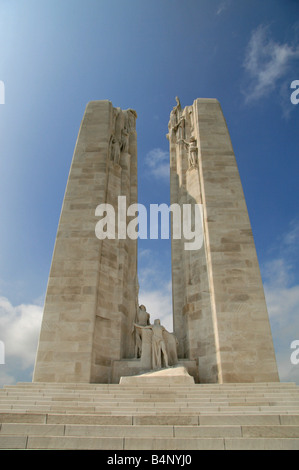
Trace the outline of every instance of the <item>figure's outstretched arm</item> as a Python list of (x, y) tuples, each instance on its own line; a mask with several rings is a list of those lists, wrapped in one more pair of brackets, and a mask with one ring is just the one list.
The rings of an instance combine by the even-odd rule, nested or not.
[(137, 328), (144, 329), (150, 329), (153, 327), (150, 325), (146, 326), (142, 326), (135, 323), (134, 324)]

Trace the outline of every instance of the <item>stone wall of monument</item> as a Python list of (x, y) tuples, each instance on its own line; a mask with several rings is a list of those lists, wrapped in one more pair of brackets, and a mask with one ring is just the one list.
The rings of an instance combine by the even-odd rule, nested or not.
[[(118, 222), (119, 218), (118, 205), (118, 196), (125, 196), (125, 204), (126, 212), (129, 205), (137, 203), (137, 139), (135, 127), (136, 115), (132, 110), (123, 111), (116, 107), (113, 111), (113, 120), (110, 132), (110, 140), (106, 171), (102, 178), (106, 180), (106, 203), (111, 204), (115, 210), (115, 219), (116, 239), (103, 239), (100, 256), (98, 289), (93, 346), (93, 355), (91, 381), (96, 382), (110, 382), (113, 362), (122, 358), (134, 358), (134, 336), (132, 332), (132, 327), (135, 320), (138, 304), (137, 253), (137, 240), (130, 239), (125, 233), (123, 238), (118, 239)], [(127, 217), (125, 223), (127, 227)]]
[[(214, 328), (210, 297), (210, 287), (207, 272), (207, 251), (204, 247), (198, 250), (185, 250), (185, 239), (181, 228), (182, 237), (176, 240), (172, 236), (172, 274), (173, 296), (173, 312), (174, 330), (179, 342), (178, 351), (179, 357), (198, 361), (203, 357), (204, 365), (199, 368), (200, 382), (218, 382), (218, 374)], [(198, 137), (195, 127), (193, 105), (182, 109), (179, 103), (172, 112), (170, 117), (168, 138), (170, 143), (170, 178), (171, 204), (179, 204), (183, 214), (183, 205), (188, 204), (202, 204), (203, 197), (198, 168)]]
[(256, 252), (241, 182), (228, 130), (219, 102), (214, 99), (196, 99), (193, 104), (182, 109), (179, 100), (170, 117), (169, 128), (171, 179), (171, 202), (182, 204), (191, 202), (202, 204), (204, 241), (200, 251), (185, 251), (182, 240), (172, 240), (174, 328), (180, 342), (179, 356), (196, 360), (199, 368), (199, 380), (205, 382), (244, 382), (277, 381), (278, 375), (268, 315)]
[(122, 240), (98, 239), (94, 231), (99, 218), (95, 214), (96, 207), (104, 202), (114, 204), (116, 211), (116, 230), (117, 228), (117, 198), (121, 195), (126, 196), (128, 205), (137, 202), (137, 151), (135, 123), (136, 113), (131, 110), (124, 111), (113, 107), (109, 101), (93, 101), (87, 105), (81, 125), (74, 153), (61, 212), (48, 283), (33, 381), (58, 382), (108, 382), (113, 360), (134, 356), (133, 336), (130, 331), (136, 315), (137, 289), (137, 241), (128, 239)]

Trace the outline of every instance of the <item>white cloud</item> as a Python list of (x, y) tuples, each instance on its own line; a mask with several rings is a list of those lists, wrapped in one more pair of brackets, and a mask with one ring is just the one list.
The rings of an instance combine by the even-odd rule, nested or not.
[(264, 263), (263, 270), (263, 276), (266, 281), (268, 285), (272, 286), (272, 288), (277, 287), (281, 288), (286, 288), (289, 282), (290, 278), (290, 271), (291, 267), (290, 266), (285, 259), (281, 258), (277, 258), (271, 260)]
[(223, 13), (230, 5), (231, 4), (231, 0), (224, 0), (222, 1), (221, 1), (217, 9), (216, 14), (219, 15)]
[[(276, 268), (278, 260), (274, 260), (273, 263), (274, 268), (273, 277), (273, 281), (265, 283), (265, 292), (270, 318), (276, 326), (278, 328), (286, 328), (291, 327), (293, 335), (297, 331), (299, 336), (299, 285), (291, 286), (284, 285), (284, 281), (287, 276), (287, 274), (281, 272), (277, 272), (277, 277), (275, 277)], [(297, 327), (295, 328), (294, 321)], [(280, 283), (281, 279), (283, 283)]]
[(145, 305), (148, 313), (150, 313), (150, 322), (153, 323), (155, 319), (160, 319), (162, 325), (169, 331), (173, 331), (172, 310), (172, 293), (171, 282), (167, 282), (160, 284), (158, 289), (154, 290), (141, 289), (139, 295), (139, 303)]
[(0, 297), (0, 340), (5, 344), (5, 364), (0, 366), (0, 383), (12, 383), (17, 375), (23, 370), (33, 367), (37, 349), (38, 340), (42, 317), (43, 306), (30, 304), (28, 305), (22, 304), (14, 307), (6, 297)]
[(151, 315), (150, 320), (152, 324), (155, 319), (160, 319), (162, 325), (165, 326), (168, 331), (173, 331), (172, 310), (172, 296), (171, 267), (169, 274), (165, 269), (165, 259), (160, 257), (154, 250), (148, 249), (143, 249), (141, 252), (138, 275), (140, 288), (139, 293), (139, 304), (145, 305), (147, 310)]
[(283, 242), (284, 246), (292, 248), (295, 244), (297, 247), (297, 244), (299, 240), (299, 224), (298, 220), (293, 220), (290, 225), (290, 228), (288, 232), (283, 235)]
[(159, 179), (165, 179), (169, 180), (169, 153), (159, 148), (155, 148), (148, 153), (145, 158), (145, 162), (151, 174), (155, 177)]
[[(246, 93), (245, 101), (248, 103), (259, 99), (267, 95), (273, 91), (278, 84), (279, 80), (286, 76), (294, 59), (299, 59), (299, 46), (294, 46), (287, 43), (280, 44), (274, 41), (270, 36), (268, 26), (261, 25), (253, 31), (248, 45), (244, 62), (244, 66), (250, 80), (249, 86), (246, 88), (245, 95)], [(294, 77), (289, 77), (290, 84)]]

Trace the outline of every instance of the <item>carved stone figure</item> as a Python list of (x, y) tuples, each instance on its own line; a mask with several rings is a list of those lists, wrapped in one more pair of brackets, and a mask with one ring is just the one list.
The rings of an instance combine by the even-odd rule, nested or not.
[(135, 130), (136, 124), (137, 115), (136, 111), (132, 109), (128, 109), (126, 113), (127, 113), (127, 129), (129, 133)]
[(117, 127), (116, 123), (117, 123), (118, 118), (121, 112), (121, 109), (119, 108), (113, 108), (112, 121), (112, 128), (114, 133)]
[(113, 114), (113, 121), (112, 126), (113, 130), (111, 139), (110, 144), (110, 154), (111, 158), (115, 164), (120, 165), (120, 153), (129, 153), (130, 140), (130, 136), (135, 130), (137, 114), (134, 110), (130, 109), (123, 111), (119, 108), (115, 108)]
[(169, 366), (177, 365), (178, 361), (178, 355), (177, 353), (178, 341), (174, 333), (167, 332), (166, 328), (163, 332), (163, 336), (166, 346), (167, 353)]
[(121, 150), (122, 152), (126, 153), (128, 152), (129, 144), (129, 134), (125, 128), (124, 128), (121, 133)]
[(181, 105), (178, 97), (176, 97), (176, 100), (177, 104), (173, 109), (171, 112), (170, 116), (170, 120), (168, 126), (170, 132), (170, 136), (176, 136), (177, 142), (184, 140), (186, 137), (186, 116), (185, 109), (182, 113)]
[(169, 334), (165, 328), (160, 324), (160, 320), (156, 319), (153, 325), (142, 326), (135, 324), (136, 328), (137, 328), (143, 331), (146, 330), (151, 330), (152, 333), (151, 338), (151, 345), (152, 365), (152, 369), (157, 369), (161, 368), (163, 363), (167, 367), (169, 367), (168, 355), (167, 350), (167, 346), (165, 338), (165, 333)]
[(120, 144), (118, 140), (114, 135), (111, 140), (111, 158), (115, 164), (119, 165), (120, 161)]
[(179, 99), (177, 95), (175, 98), (177, 104), (175, 108), (176, 108), (176, 110), (180, 111), (181, 109), (181, 104)]
[(160, 320), (156, 319), (154, 322), (154, 325), (151, 326), (152, 330), (152, 365), (153, 369), (157, 369), (162, 367), (162, 353), (164, 359), (165, 367), (168, 367), (168, 357), (166, 349), (166, 345), (163, 336), (163, 332), (167, 330), (160, 324)]
[(170, 134), (176, 133), (179, 125), (180, 124), (181, 110), (181, 106), (180, 101), (178, 97), (174, 98), (176, 99), (177, 104), (173, 109), (171, 112), (170, 117), (169, 126)]
[[(150, 314), (146, 311), (146, 307), (144, 305), (140, 305), (137, 311), (136, 320), (136, 324), (139, 326), (146, 326), (150, 325)], [(134, 330), (135, 329), (135, 356), (136, 358), (140, 358), (142, 353), (142, 333), (141, 329), (137, 327), (135, 328), (133, 327), (133, 332)]]
[(189, 160), (189, 167), (192, 167), (197, 166), (197, 143), (195, 137), (192, 136), (190, 139), (189, 148), (189, 152), (188, 156)]
[(185, 117), (183, 116), (181, 116), (175, 130), (178, 131), (178, 137), (177, 135), (178, 140), (181, 140), (185, 138)]

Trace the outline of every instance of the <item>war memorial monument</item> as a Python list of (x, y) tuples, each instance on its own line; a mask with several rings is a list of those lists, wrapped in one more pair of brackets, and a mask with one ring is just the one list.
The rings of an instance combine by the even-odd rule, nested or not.
[[(161, 325), (159, 312), (147, 312), (146, 306), (140, 305), (137, 266), (137, 236), (128, 236), (129, 226), (138, 206), (136, 110), (116, 108), (110, 101), (92, 101), (87, 104), (77, 139), (61, 212), (50, 271), (32, 383), (21, 383), (3, 388), (0, 436), (0, 446), (9, 448), (106, 449), (124, 450), (137, 449), (299, 449), (299, 391), (294, 383), (280, 383), (260, 271), (248, 213), (232, 144), (220, 104), (216, 99), (196, 99), (192, 105), (182, 107), (177, 97), (170, 115), (167, 136), (170, 148), (170, 200), (177, 213), (183, 214), (186, 207), (200, 207), (202, 237), (200, 246), (187, 246), (183, 228), (184, 218), (176, 219), (175, 210), (171, 211), (171, 229), (173, 317), (174, 332), (169, 332)], [(107, 218), (111, 206), (115, 217), (111, 227)], [(196, 211), (191, 223), (193, 229), (198, 221)], [(106, 222), (106, 236), (98, 235)]]

